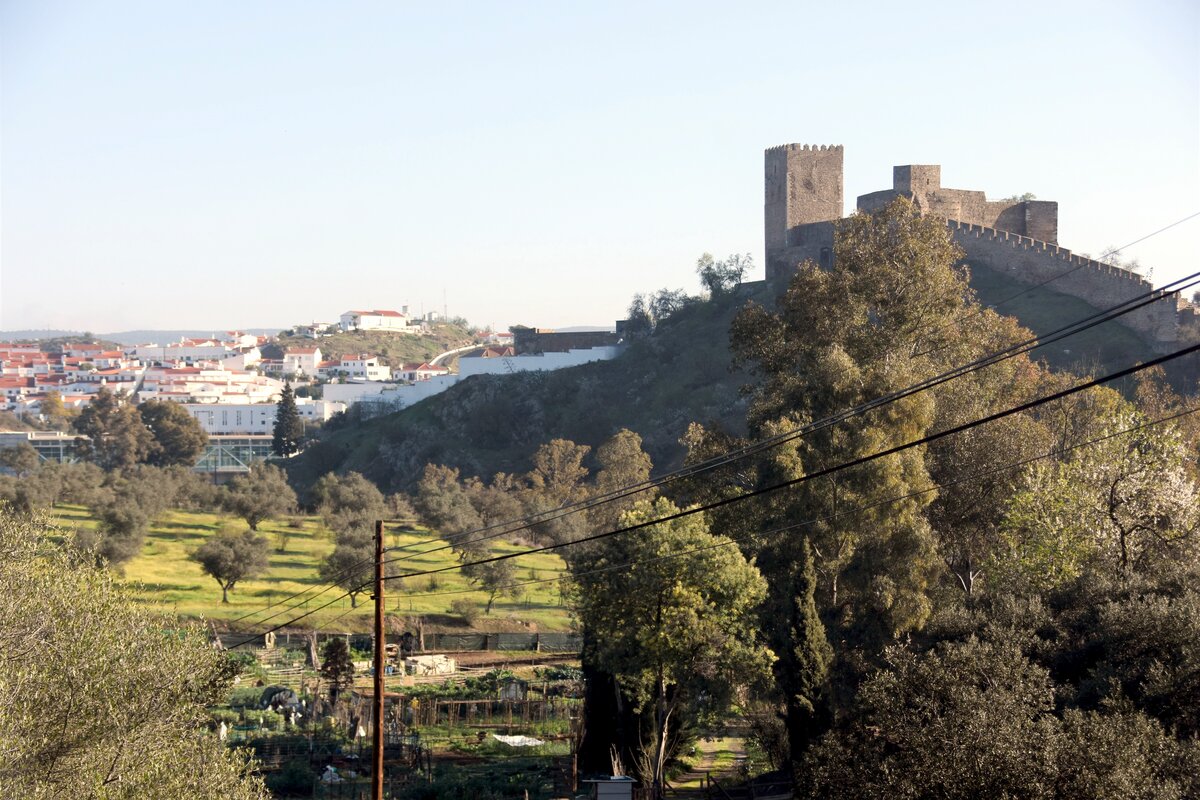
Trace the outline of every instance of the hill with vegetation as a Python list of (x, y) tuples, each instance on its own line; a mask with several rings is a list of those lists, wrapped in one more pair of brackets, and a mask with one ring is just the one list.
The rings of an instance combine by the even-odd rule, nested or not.
[(474, 339), (467, 325), (459, 321), (434, 323), (419, 335), (379, 331), (343, 331), (316, 339), (296, 335), (290, 331), (282, 331), (276, 340), (279, 348), (319, 346), (323, 357), (328, 360), (338, 359), (345, 355), (368, 353), (378, 356), (382, 363), (395, 367), (410, 362), (424, 362), (445, 351), (472, 344)]
[[(770, 303), (770, 294), (763, 283), (750, 283), (731, 294), (711, 301), (689, 303), (660, 324), (651, 337), (633, 341), (617, 359), (556, 371), (473, 377), (432, 398), (392, 414), (370, 419), (347, 418), (330, 425), (320, 440), (287, 466), (293, 484), (302, 489), (328, 471), (359, 471), (388, 491), (411, 490), (427, 463), (444, 464), (487, 479), (497, 472), (525, 472), (535, 447), (553, 438), (563, 438), (594, 447), (623, 427), (639, 433), (658, 473), (680, 466), (685, 451), (679, 441), (690, 422), (715, 423), (736, 434), (743, 431), (745, 408), (740, 391), (749, 378), (732, 368), (727, 334), (733, 317), (747, 302)], [(1035, 332), (1045, 334), (1096, 312), (1092, 305), (1044, 287), (1030, 288), (986, 267), (972, 267), (971, 284), (981, 303), (1013, 317)], [(1052, 367), (1081, 373), (1102, 371), (1149, 359), (1154, 351), (1140, 335), (1119, 323), (1109, 322), (1035, 353)]]
[(745, 412), (738, 392), (746, 377), (731, 371), (727, 331), (734, 314), (751, 296), (761, 301), (754, 284), (726, 301), (690, 304), (660, 324), (654, 335), (631, 343), (618, 358), (556, 371), (470, 377), (435, 397), (402, 411), (373, 419), (329, 425), (321, 440), (287, 465), (293, 484), (303, 488), (329, 470), (362, 472), (387, 490), (411, 489), (426, 463), (443, 463), (466, 473), (490, 478), (496, 472), (523, 472), (529, 469), (531, 452), (542, 442), (562, 437), (594, 448), (623, 427), (641, 434), (644, 447), (658, 469), (679, 465), (683, 450), (678, 442), (691, 421), (714, 422), (737, 430)]

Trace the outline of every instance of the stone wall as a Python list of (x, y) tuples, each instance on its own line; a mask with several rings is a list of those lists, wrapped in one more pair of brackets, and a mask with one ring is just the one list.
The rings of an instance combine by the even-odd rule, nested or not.
[[(948, 224), (953, 240), (964, 250), (966, 263), (981, 263), (1022, 283), (1031, 285), (1049, 281), (1047, 288), (1076, 297), (1099, 309), (1104, 309), (1151, 291), (1154, 285), (1136, 273), (1074, 254), (1069, 250), (1044, 241), (1002, 230), (949, 219)], [(1167, 348), (1178, 339), (1180, 301), (1177, 292), (1173, 295), (1122, 317), (1121, 323), (1139, 332), (1160, 349)]]
[(975, 225), (979, 225), (1029, 236), (1051, 244), (1057, 244), (1057, 203), (1052, 201), (1015, 201), (1009, 200), (989, 201), (983, 191), (951, 189), (940, 186), (940, 165), (904, 165), (893, 167), (893, 188), (858, 196), (857, 206), (860, 211), (873, 212), (882, 209), (898, 197), (905, 197), (915, 204), (922, 212)]
[(561, 332), (550, 329), (530, 328), (519, 326), (513, 328), (514, 340), (514, 348), (517, 355), (563, 352), (572, 350), (611, 346), (618, 344), (618, 334), (611, 331), (569, 331)]
[(811, 247), (804, 240), (806, 227), (816, 223), (829, 223), (843, 216), (843, 146), (787, 144), (766, 150), (764, 156), (764, 209), (766, 261), (770, 272), (772, 261), (781, 257), (785, 249), (792, 247)]
[[(1057, 245), (1058, 203), (1051, 201), (989, 201), (983, 191), (942, 188), (939, 165), (902, 165), (893, 167), (893, 188), (858, 196), (856, 205), (861, 212), (877, 212), (899, 197), (907, 198), (924, 213), (946, 219), (955, 242), (965, 251), (967, 263), (980, 263), (1028, 285), (1050, 281), (1048, 288), (1080, 299), (1101, 310), (1151, 291), (1153, 285), (1136, 273), (1079, 256)], [(843, 148), (791, 144), (765, 150), (765, 227), (767, 280), (781, 288), (800, 264), (808, 261), (825, 268), (832, 265), (835, 223), (841, 216)], [(1180, 323), (1196, 316), (1177, 294), (1122, 317), (1120, 322), (1144, 335), (1154, 346), (1164, 349), (1178, 340)]]

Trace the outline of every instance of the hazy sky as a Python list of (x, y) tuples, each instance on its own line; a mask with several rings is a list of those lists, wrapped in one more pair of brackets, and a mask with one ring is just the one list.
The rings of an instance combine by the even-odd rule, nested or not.
[[(0, 329), (231, 328), (332, 320), (349, 308), (442, 309), (480, 324), (559, 326), (612, 323), (636, 291), (695, 286), (694, 262), (701, 253), (751, 252), (762, 273), (762, 150), (788, 141), (845, 145), (847, 212), (858, 194), (889, 187), (894, 164), (941, 163), (944, 186), (985, 190), (993, 198), (1028, 192), (1060, 203), (1060, 243), (1082, 253), (1122, 245), (1200, 209), (1200, 5), (1195, 2), (829, 3), (573, 3), (231, 2), (6, 0), (0, 8)], [(1130, 250), (1159, 282), (1200, 267), (1199, 217)]]

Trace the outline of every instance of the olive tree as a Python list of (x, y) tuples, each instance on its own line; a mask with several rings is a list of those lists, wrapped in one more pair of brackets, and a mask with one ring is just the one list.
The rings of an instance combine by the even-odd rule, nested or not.
[(197, 629), (164, 630), (162, 617), (140, 608), (129, 592), (110, 571), (73, 557), (70, 550), (55, 545), (51, 537), (58, 534), (40, 521), (19, 518), (0, 509), (0, 587), (0, 753), (0, 796), (47, 800), (72, 796), (121, 800), (150, 797), (208, 800), (266, 800), (266, 793), (241, 753), (229, 749), (207, 730), (206, 706), (219, 702), (235, 674), (226, 658), (210, 647)]

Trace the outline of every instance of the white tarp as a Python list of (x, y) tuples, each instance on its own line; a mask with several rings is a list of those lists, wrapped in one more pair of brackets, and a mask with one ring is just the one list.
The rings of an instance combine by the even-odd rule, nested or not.
[(513, 736), (492, 734), (494, 738), (504, 744), (515, 747), (525, 747), (540, 746), (545, 744), (545, 742), (536, 738), (520, 735)]

